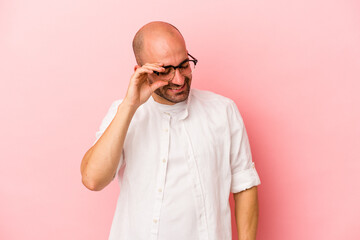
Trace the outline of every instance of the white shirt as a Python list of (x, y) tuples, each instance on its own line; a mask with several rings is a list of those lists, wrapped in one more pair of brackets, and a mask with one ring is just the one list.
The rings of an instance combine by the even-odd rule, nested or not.
[[(116, 173), (120, 188), (120, 192), (110, 233), (109, 240), (169, 240), (185, 239), (196, 240), (232, 240), (231, 217), (229, 202), (230, 191), (236, 193), (260, 184), (260, 180), (253, 162), (248, 138), (242, 118), (234, 102), (228, 98), (206, 91), (192, 89), (187, 101), (170, 106), (163, 105), (154, 101), (152, 97), (144, 104), (138, 108), (130, 124), (124, 144), (123, 151)], [(99, 130), (96, 134), (96, 142), (113, 119), (122, 100), (116, 100), (112, 104), (101, 124)]]
[(169, 146), (169, 154), (165, 182), (164, 193), (160, 215), (159, 230), (158, 239), (182, 240), (187, 239), (199, 240), (196, 223), (197, 224), (196, 220), (198, 217), (196, 213), (195, 199), (192, 192), (192, 181), (187, 162), (189, 155), (190, 144), (185, 140), (186, 138), (185, 131), (181, 122), (181, 120), (186, 112), (187, 103), (183, 102), (173, 105), (165, 105), (156, 102), (151, 98), (150, 100), (163, 113), (170, 115), (169, 133), (170, 137)]

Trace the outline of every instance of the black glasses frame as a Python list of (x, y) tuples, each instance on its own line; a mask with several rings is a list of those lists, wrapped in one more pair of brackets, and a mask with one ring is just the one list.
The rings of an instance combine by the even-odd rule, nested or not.
[[(174, 68), (175, 72), (177, 68), (181, 68), (181, 65), (185, 63), (190, 61), (194, 62), (194, 67), (195, 67), (198, 61), (197, 59), (188, 53), (187, 55), (193, 59), (186, 59), (177, 66), (175, 66), (169, 65), (162, 67), (166, 69), (169, 68)], [(159, 76), (159, 72), (156, 71), (152, 71), (158, 76)]]

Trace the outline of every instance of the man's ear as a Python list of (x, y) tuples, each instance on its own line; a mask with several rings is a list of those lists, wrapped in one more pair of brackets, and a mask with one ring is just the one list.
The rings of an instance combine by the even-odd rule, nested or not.
[(135, 65), (134, 67), (134, 71), (135, 71), (139, 68), (141, 67), (139, 65)]

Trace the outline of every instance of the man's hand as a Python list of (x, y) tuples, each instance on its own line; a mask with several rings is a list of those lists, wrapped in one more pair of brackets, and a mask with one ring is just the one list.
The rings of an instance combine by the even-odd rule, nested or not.
[(130, 81), (126, 97), (119, 106), (116, 115), (98, 141), (87, 152), (83, 158), (81, 165), (82, 182), (88, 189), (96, 191), (102, 190), (105, 187), (111, 182), (116, 172), (117, 167), (119, 164), (124, 142), (128, 128), (132, 119), (132, 118), (138, 107), (148, 100), (152, 93), (158, 88), (167, 85), (169, 82), (161, 81), (150, 82), (147, 75), (150, 74), (154, 71), (161, 72), (165, 71), (162, 64), (146, 64), (141, 67), (137, 66), (135, 72), (131, 78)]
[(148, 100), (152, 93), (157, 89), (168, 84), (168, 82), (164, 81), (158, 81), (151, 83), (148, 78), (148, 74), (152, 74), (154, 71), (161, 72), (165, 71), (163, 64), (159, 63), (146, 63), (141, 67), (137, 66), (135, 72), (132, 77), (131, 77), (126, 96), (124, 100), (130, 106), (137, 108)]

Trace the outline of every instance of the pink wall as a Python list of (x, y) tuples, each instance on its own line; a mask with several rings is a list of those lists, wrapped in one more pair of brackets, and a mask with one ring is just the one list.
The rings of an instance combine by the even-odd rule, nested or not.
[(17, 239), (107, 239), (119, 189), (115, 180), (102, 192), (90, 192), (81, 184), (80, 163), (83, 155), (94, 141), (96, 131), (111, 102), (124, 96), (135, 63), (131, 48), (132, 37), (139, 27), (151, 20), (163, 20), (175, 24), (186, 38), (189, 51), (200, 60), (194, 78), (193, 87), (215, 91), (235, 100), (244, 118), (252, 147), (253, 157), (262, 182), (259, 188), (260, 213), (258, 239), (264, 240), (345, 239), (360, 239), (359, 217), (360, 125), (360, 3), (354, 0), (258, 1), (167, 1), (123, 1), (65, 0), (59, 1), (37, 0), (32, 1), (4, 0), (0, 2), (0, 103), (1, 115), (0, 218), (0, 239), (12, 240)]

